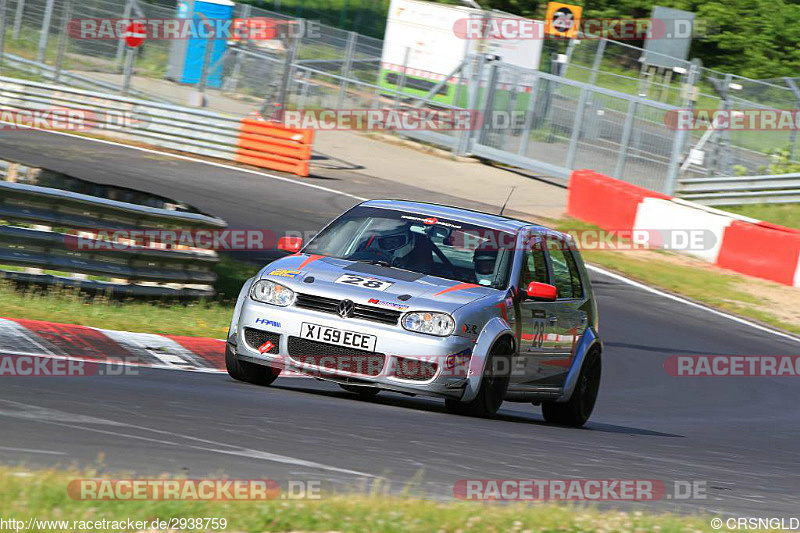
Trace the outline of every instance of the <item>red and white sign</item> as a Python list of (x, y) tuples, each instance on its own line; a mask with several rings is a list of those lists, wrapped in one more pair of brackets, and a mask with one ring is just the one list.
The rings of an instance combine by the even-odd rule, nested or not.
[(146, 29), (143, 24), (136, 22), (132, 22), (126, 29), (123, 35), (124, 40), (129, 47), (135, 48), (141, 45), (145, 40), (147, 36)]

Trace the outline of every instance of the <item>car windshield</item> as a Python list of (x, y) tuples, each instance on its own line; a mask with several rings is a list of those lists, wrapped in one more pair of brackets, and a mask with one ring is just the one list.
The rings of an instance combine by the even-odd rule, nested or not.
[(452, 220), (395, 210), (359, 206), (352, 209), (337, 219), (321, 232), (304, 248), (303, 252), (394, 267), (443, 278), (500, 289), (508, 285), (516, 236), (512, 233)]

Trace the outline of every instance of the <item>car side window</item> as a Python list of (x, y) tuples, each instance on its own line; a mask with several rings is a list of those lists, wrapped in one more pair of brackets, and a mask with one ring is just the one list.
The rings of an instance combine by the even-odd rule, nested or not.
[(546, 258), (540, 235), (531, 237), (531, 244), (526, 251), (523, 259), (521, 287), (525, 288), (532, 282), (548, 283), (548, 276)]
[(559, 299), (568, 299), (581, 298), (583, 295), (583, 289), (580, 277), (580, 273), (572, 252), (562, 241), (558, 241), (559, 246), (548, 246), (553, 276), (553, 284), (556, 286)]

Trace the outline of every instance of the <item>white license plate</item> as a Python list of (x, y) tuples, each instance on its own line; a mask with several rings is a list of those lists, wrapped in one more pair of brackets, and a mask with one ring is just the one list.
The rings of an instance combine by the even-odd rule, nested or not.
[(345, 274), (337, 279), (335, 283), (347, 284), (353, 286), (358, 286), (375, 290), (384, 291), (394, 283), (375, 278), (358, 275)]
[(302, 323), (301, 328), (301, 337), (306, 339), (369, 351), (375, 351), (375, 347), (377, 339), (376, 336), (356, 332), (348, 331), (321, 325), (306, 323)]

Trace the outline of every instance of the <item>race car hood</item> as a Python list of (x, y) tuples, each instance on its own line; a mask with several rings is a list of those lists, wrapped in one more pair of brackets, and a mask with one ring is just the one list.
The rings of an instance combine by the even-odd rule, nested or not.
[[(337, 299), (349, 299), (357, 303), (402, 310), (422, 310), (450, 312), (470, 302), (500, 292), (495, 289), (392, 268), (315, 255), (297, 254), (280, 259), (268, 265), (261, 273), (261, 279), (269, 279), (287, 286), (298, 293), (312, 294)], [(375, 279), (385, 283), (378, 289), (336, 281), (346, 275), (368, 279)]]

